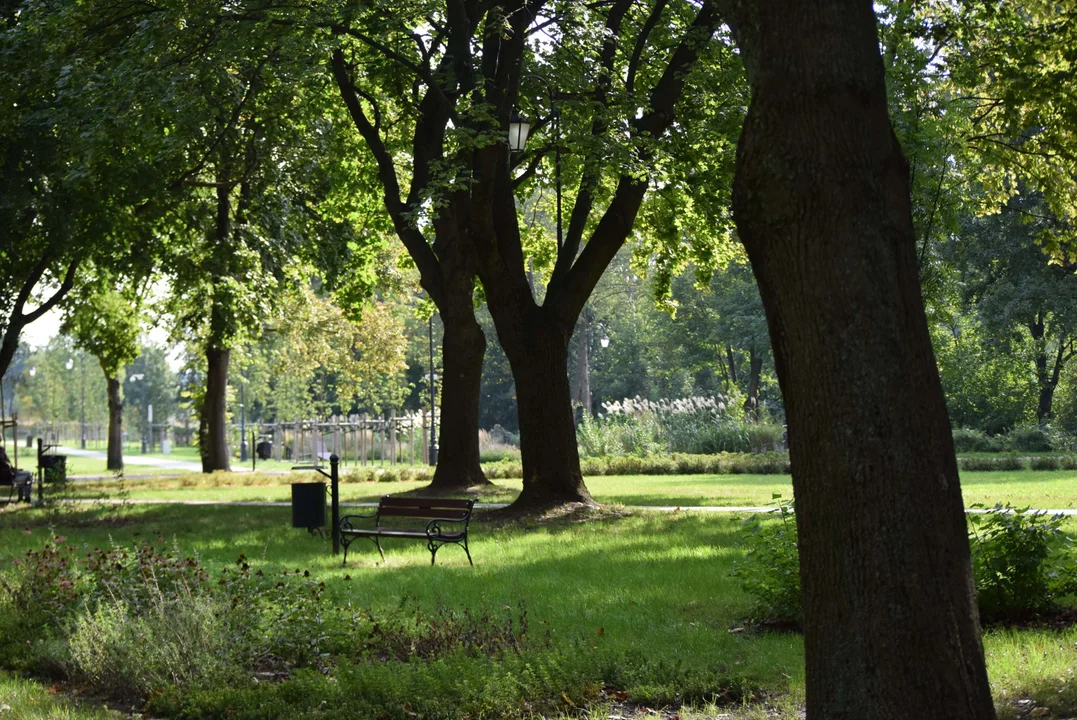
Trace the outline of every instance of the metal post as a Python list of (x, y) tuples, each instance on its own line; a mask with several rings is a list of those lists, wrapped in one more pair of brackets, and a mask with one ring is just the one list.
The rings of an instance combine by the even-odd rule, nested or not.
[(43, 504), (43, 495), (44, 471), (42, 462), (43, 454), (43, 439), (39, 436), (37, 439), (37, 457), (38, 479), (38, 486), (39, 504)]
[(80, 355), (80, 384), (81, 394), (80, 425), (81, 449), (86, 449), (86, 432), (85, 409), (85, 357)]
[(245, 463), (248, 458), (248, 448), (246, 440), (245, 409), (245, 381), (241, 380), (240, 388), (241, 398), (240, 402), (241, 412), (241, 427), (240, 461)]
[[(148, 415), (148, 391), (147, 393), (148, 384), (143, 377), (142, 391), (143, 397), (143, 409), (142, 416), (146, 424), (149, 424)], [(147, 452), (147, 429), (145, 425), (143, 425), (141, 435), (141, 452), (144, 456)]]
[(431, 427), (429, 453), (429, 466), (436, 466), (437, 462), (438, 450), (436, 432), (436, 391), (434, 367), (433, 324), (433, 314), (430, 316), (428, 329), (429, 337), (430, 379), (431, 407)]
[(329, 457), (331, 469), (330, 482), (331, 494), (332, 551), (334, 555), (339, 554), (340, 547), (339, 506), (339, 458), (337, 454), (333, 454)]
[(253, 428), (251, 431), (251, 446), (255, 451), (251, 453), (252, 471), (256, 470), (257, 451), (256, 446), (256, 432)]

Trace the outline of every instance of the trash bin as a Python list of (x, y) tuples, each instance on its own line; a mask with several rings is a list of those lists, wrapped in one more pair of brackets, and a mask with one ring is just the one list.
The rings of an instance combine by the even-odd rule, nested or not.
[(291, 483), (292, 505), (292, 527), (297, 528), (305, 528), (309, 530), (324, 527), (326, 523), (326, 483), (322, 482)]
[(170, 455), (171, 451), (171, 441), (166, 438), (161, 440), (161, 450), (162, 454), (166, 455)]
[(255, 449), (258, 459), (265, 461), (270, 459), (272, 456), (273, 443), (268, 440), (263, 440), (258, 442)]
[(44, 482), (49, 482), (58, 483), (66, 481), (66, 462), (67, 456), (58, 454), (52, 455), (47, 454), (40, 457), (40, 465), (43, 471)]

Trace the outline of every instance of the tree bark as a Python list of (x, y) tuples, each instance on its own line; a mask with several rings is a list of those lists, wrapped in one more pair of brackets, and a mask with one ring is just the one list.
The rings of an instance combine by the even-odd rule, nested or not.
[(763, 0), (753, 3), (729, 0), (726, 9), (744, 61), (753, 96), (739, 145), (734, 190), (734, 217), (760, 286), (787, 412), (800, 551), (808, 718), (994, 719), (975, 600), (965, 521), (950, 428), (919, 289), (908, 168), (890, 124), (873, 7), (869, 0)]
[[(569, 503), (593, 503), (582, 477), (577, 446), (567, 371), (568, 345), (571, 331), (551, 322), (533, 318), (522, 323), (518, 332), (507, 332), (499, 325), (498, 334), (511, 366), (517, 392), (523, 472), (523, 491), (512, 505), (514, 509), (529, 511), (545, 507)], [(541, 308), (535, 308), (533, 315), (541, 315)]]
[(109, 415), (107, 441), (107, 469), (111, 471), (120, 471), (124, 470), (123, 453), (123, 435), (122, 416), (123, 404), (120, 392), (120, 383), (118, 378), (106, 375)]
[(207, 352), (207, 377), (206, 390), (200, 420), (200, 451), (204, 473), (230, 470), (230, 462), (227, 438), (226, 415), (226, 399), (230, 350), (210, 348)]
[(469, 297), (465, 314), (442, 314), (444, 329), (443, 345), (443, 367), (439, 427), (440, 445), (435, 473), (429, 488), (437, 492), (456, 492), (479, 485), (490, 485), (481, 468), (478, 440), (480, 391), (483, 361), (486, 348), (485, 336), (475, 317)]

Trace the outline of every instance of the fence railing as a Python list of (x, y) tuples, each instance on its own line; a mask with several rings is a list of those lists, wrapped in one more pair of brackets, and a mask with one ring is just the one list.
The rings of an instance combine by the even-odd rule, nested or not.
[[(262, 454), (274, 460), (301, 463), (327, 459), (330, 454), (337, 454), (344, 466), (415, 464), (428, 464), (430, 413), (413, 413), (398, 415), (393, 411), (388, 417), (372, 417), (365, 415), (334, 417), (324, 420), (295, 420), (290, 422), (248, 423), (242, 426), (250, 455), (257, 453), (259, 445), (265, 443)], [(107, 450), (108, 423), (84, 423), (67, 421), (19, 425), (20, 439), (41, 437), (47, 445), (81, 448), (84, 437), (86, 450)], [(197, 445), (197, 426), (153, 423), (146, 438), (148, 452), (166, 452), (168, 448)], [(241, 424), (233, 423), (228, 426), (229, 445), (233, 454), (238, 454), (241, 441)], [(137, 427), (129, 430), (125, 426), (124, 441), (128, 445), (141, 442), (141, 434)]]

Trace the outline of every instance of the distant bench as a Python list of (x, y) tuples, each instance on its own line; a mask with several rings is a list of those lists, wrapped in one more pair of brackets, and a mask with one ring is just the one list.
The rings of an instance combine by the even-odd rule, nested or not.
[[(464, 500), (428, 498), (406, 498), (385, 496), (380, 499), (376, 512), (371, 515), (352, 514), (342, 517), (339, 525), (345, 565), (350, 544), (355, 538), (368, 538), (373, 540), (383, 560), (384, 556), (380, 542), (381, 538), (407, 538), (425, 540), (431, 553), (431, 562), (433, 566), (438, 548), (447, 544), (461, 544), (471, 565), (473, 565), (468, 546), (468, 528), (475, 501), (470, 499)], [(410, 518), (426, 520), (425, 528), (411, 527), (389, 527), (382, 524), (387, 517), (405, 520)], [(373, 527), (359, 527), (354, 521), (368, 521), (373, 519)]]

